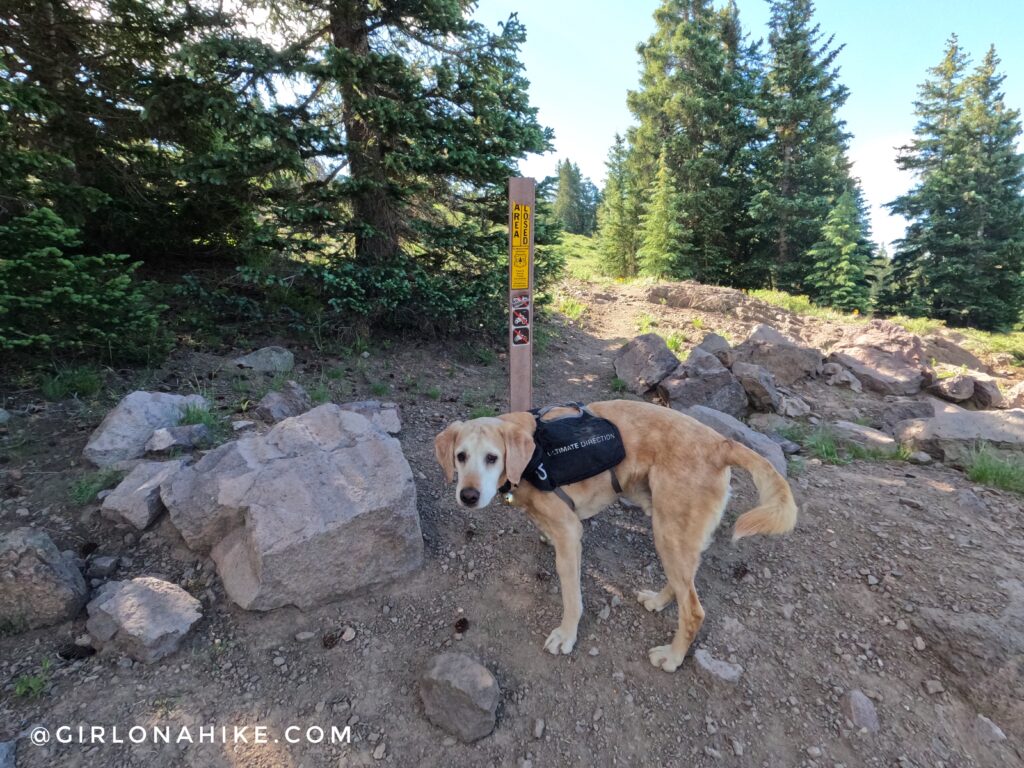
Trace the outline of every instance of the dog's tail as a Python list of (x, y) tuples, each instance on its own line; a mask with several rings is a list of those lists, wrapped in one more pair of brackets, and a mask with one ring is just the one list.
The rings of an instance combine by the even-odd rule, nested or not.
[(733, 541), (755, 534), (780, 534), (788, 532), (794, 527), (797, 517), (797, 507), (790, 488), (785, 478), (766, 459), (743, 445), (732, 440), (725, 440), (724, 445), (724, 463), (746, 469), (751, 475), (759, 494), (759, 505), (743, 514), (736, 521), (733, 533)]

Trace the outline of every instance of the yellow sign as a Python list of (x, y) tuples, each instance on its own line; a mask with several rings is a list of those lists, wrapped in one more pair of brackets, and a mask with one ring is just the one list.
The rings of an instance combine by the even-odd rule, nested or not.
[(512, 290), (529, 289), (531, 225), (531, 206), (513, 202), (512, 207), (511, 256), (511, 271), (510, 286)]

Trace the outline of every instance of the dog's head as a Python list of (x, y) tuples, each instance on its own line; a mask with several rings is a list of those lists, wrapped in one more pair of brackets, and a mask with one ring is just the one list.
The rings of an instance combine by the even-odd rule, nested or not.
[(506, 480), (517, 486), (534, 452), (533, 431), (511, 416), (493, 418), (477, 418), (466, 422), (456, 421), (435, 437), (435, 453), (449, 483), (457, 477), (456, 498), (459, 505), (472, 509), (481, 509), (487, 506)]

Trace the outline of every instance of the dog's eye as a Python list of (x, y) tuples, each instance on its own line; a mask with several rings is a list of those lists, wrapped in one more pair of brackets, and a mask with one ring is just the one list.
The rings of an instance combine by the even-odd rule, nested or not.
[(467, 456), (465, 452), (459, 452), (456, 457), (459, 463), (465, 463)]
[(495, 464), (498, 458), (496, 454), (486, 454), (486, 462), (489, 466)]

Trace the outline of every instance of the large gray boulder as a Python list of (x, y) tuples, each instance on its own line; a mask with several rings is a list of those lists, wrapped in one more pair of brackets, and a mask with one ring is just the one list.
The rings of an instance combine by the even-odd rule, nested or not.
[(658, 394), (664, 403), (677, 410), (683, 410), (694, 405), (702, 405), (740, 417), (745, 416), (748, 410), (748, 397), (742, 385), (716, 356), (698, 347), (692, 351), (686, 362), (682, 363), (657, 386)]
[(773, 374), (777, 384), (788, 385), (805, 378), (818, 376), (822, 369), (822, 355), (818, 350), (801, 345), (770, 326), (762, 324), (755, 327), (746, 340), (734, 349), (734, 360), (761, 366)]
[(880, 415), (881, 425), (887, 430), (894, 432), (896, 425), (903, 421), (912, 419), (929, 418), (935, 414), (936, 406), (941, 407), (940, 401), (933, 398), (919, 399), (896, 397), (886, 399), (888, 403), (883, 409)]
[(862, 392), (862, 386), (859, 380), (847, 369), (838, 363), (832, 362), (827, 362), (822, 367), (822, 377), (827, 385), (837, 387), (846, 387), (857, 393)]
[(165, 509), (160, 497), (160, 485), (166, 482), (187, 463), (183, 458), (164, 462), (152, 461), (143, 461), (136, 465), (116, 488), (104, 498), (101, 508), (101, 514), (106, 518), (115, 522), (130, 524), (140, 530), (148, 528)]
[(781, 446), (767, 436), (752, 429), (728, 414), (703, 406), (693, 406), (681, 412), (713, 429), (723, 436), (741, 443), (767, 459), (782, 476), (787, 476), (787, 462)]
[(727, 339), (720, 335), (712, 332), (705, 335), (698, 348), (715, 355), (724, 366), (731, 367), (734, 361), (734, 353), (730, 344)]
[(974, 381), (973, 393), (966, 406), (980, 410), (992, 408), (1000, 408), (1003, 404), (1003, 396), (996, 379), (983, 373), (972, 371), (971, 376)]
[(760, 411), (772, 412), (777, 411), (781, 408), (783, 402), (781, 393), (776, 388), (772, 374), (763, 367), (749, 363), (738, 361), (733, 364), (732, 372), (744, 389), (753, 408)]
[(1024, 408), (1024, 380), (1011, 388), (1007, 392), (1004, 400), (1005, 404), (1008, 408)]
[(110, 650), (122, 653), (137, 661), (148, 663), (158, 660), (176, 651), (183, 638), (202, 615), (200, 602), (179, 586), (153, 577), (140, 577), (127, 581), (108, 582), (99, 589), (96, 596), (88, 605), (89, 618), (86, 625), (93, 645), (98, 650)]
[(653, 389), (679, 365), (679, 360), (668, 348), (664, 339), (654, 332), (638, 336), (623, 346), (615, 356), (613, 362), (616, 376), (625, 383), (630, 391), (642, 395)]
[(279, 346), (271, 346), (260, 349), (234, 360), (234, 364), (240, 368), (250, 369), (256, 372), (271, 373), (287, 372), (292, 370), (294, 366), (294, 357), (292, 352)]
[(97, 467), (108, 467), (123, 461), (139, 458), (144, 455), (147, 443), (156, 429), (177, 426), (188, 405), (207, 409), (210, 404), (200, 395), (185, 396), (158, 392), (135, 391), (124, 397), (114, 409), (110, 411), (90, 437), (83, 451), (83, 456)]
[(88, 590), (83, 577), (74, 563), (63, 555), (45, 532), (24, 526), (0, 536), (0, 625), (15, 629), (27, 629), (44, 627), (72, 619), (79, 613), (87, 598)]
[(904, 420), (896, 425), (895, 435), (900, 444), (912, 451), (925, 451), (933, 457), (955, 466), (966, 466), (979, 445), (983, 443), (995, 452), (1019, 459), (1024, 458), (1024, 408), (999, 411), (972, 411), (963, 409), (953, 404), (943, 404), (935, 406), (935, 413), (933, 417)]
[(878, 393), (892, 395), (906, 395), (918, 393), (928, 380), (922, 343), (919, 337), (892, 323), (881, 320), (873, 320), (868, 323), (849, 329), (830, 351), (829, 361), (838, 363), (849, 369), (860, 381), (864, 388)]
[(426, 717), (433, 723), (466, 743), (479, 740), (493, 731), (496, 721), (496, 711), (500, 696), (500, 691), (494, 676), (482, 665), (464, 654), (444, 653), (433, 658), (428, 668), (421, 677), (419, 690)]
[(278, 424), (266, 434), (249, 436), (224, 444), (162, 484), (161, 496), (172, 522), (192, 549), (212, 555), (227, 594), (242, 608), (267, 611), (287, 604), (307, 609), (400, 577), (418, 568), (422, 560), (422, 540), (412, 473), (398, 442), (358, 414), (328, 403)]
[(929, 392), (945, 400), (958, 403), (968, 400), (973, 396), (975, 388), (975, 379), (965, 374), (957, 374), (944, 378), (940, 378), (927, 388)]

